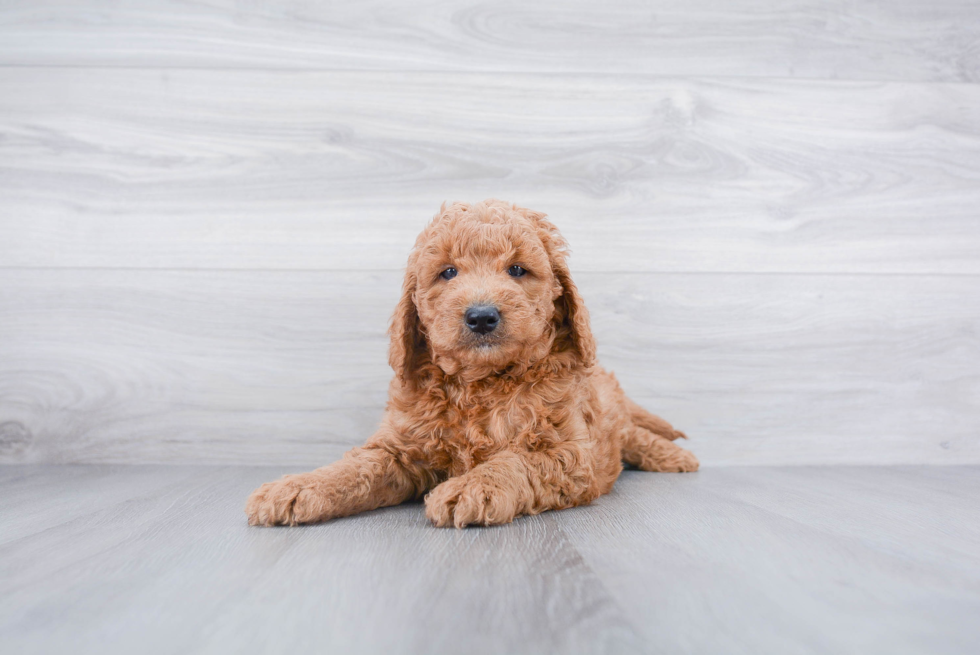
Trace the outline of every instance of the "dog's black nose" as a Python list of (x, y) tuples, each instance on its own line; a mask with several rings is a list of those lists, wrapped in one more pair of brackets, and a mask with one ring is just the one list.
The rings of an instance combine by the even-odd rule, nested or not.
[(471, 307), (467, 310), (464, 316), (464, 320), (469, 329), (479, 334), (487, 334), (493, 331), (499, 323), (500, 319), (499, 311), (495, 307), (487, 305), (479, 305)]

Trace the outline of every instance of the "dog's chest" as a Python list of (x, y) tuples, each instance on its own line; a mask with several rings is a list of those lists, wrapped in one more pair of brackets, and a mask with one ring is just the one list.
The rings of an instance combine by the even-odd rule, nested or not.
[(495, 453), (516, 445), (524, 446), (533, 439), (539, 417), (530, 403), (517, 394), (507, 395), (481, 395), (459, 394), (447, 398), (429, 426), (429, 433), (437, 436), (434, 454), (440, 468), (444, 469), (452, 476), (461, 474), (481, 463)]

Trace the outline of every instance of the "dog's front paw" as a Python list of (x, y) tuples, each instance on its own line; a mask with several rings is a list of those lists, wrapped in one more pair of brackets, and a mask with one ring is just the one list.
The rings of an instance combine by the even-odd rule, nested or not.
[(293, 510), (296, 498), (302, 488), (290, 475), (281, 480), (263, 484), (251, 494), (246, 503), (246, 512), (250, 525), (270, 526), (275, 525), (296, 525)]
[(324, 510), (322, 501), (313, 484), (308, 480), (306, 475), (288, 475), (280, 480), (262, 485), (251, 494), (246, 505), (246, 513), (250, 525), (270, 526), (277, 525), (293, 525), (318, 521)]
[(512, 522), (517, 514), (517, 499), (512, 497), (504, 490), (487, 483), (478, 476), (466, 475), (452, 478), (439, 485), (425, 497), (426, 515), (435, 526), (463, 528), (469, 525), (492, 525)]

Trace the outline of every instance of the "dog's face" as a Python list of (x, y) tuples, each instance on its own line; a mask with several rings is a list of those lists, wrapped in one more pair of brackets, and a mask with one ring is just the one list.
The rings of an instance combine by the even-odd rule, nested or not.
[(457, 204), (443, 208), (418, 239), (409, 260), (403, 296), (393, 320), (391, 362), (396, 371), (406, 379), (426, 356), (447, 373), (477, 380), (516, 363), (532, 364), (556, 348), (575, 349), (588, 366), (595, 354), (587, 319), (564, 262), (564, 241), (544, 215), (492, 200), (474, 205)]
[(543, 342), (554, 314), (554, 301), (563, 291), (555, 278), (547, 252), (531, 221), (516, 212), (480, 206), (455, 214), (434, 231), (422, 248), (415, 264), (417, 276), (415, 302), (425, 335), (437, 361), (466, 368), (483, 367), (502, 368), (517, 359), (527, 348)]

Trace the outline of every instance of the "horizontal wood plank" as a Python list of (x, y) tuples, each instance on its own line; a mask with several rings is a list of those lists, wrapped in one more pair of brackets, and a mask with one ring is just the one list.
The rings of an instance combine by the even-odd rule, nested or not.
[[(385, 329), (401, 283), (399, 273), (323, 272), (0, 270), (0, 462), (174, 462), (320, 464), (365, 440), (380, 418), (391, 373), (387, 366)], [(576, 276), (590, 309), (603, 364), (616, 372), (628, 394), (691, 434), (690, 446), (706, 465), (836, 463), (980, 463), (980, 441), (975, 420), (980, 411), (980, 283), (971, 276), (908, 276), (644, 274), (583, 274)]]
[(0, 11), (0, 66), (34, 65), (247, 68), (285, 68), (632, 73), (687, 76), (707, 75), (951, 81), (980, 81), (980, 6), (970, 0), (861, 0), (855, 3), (842, 0), (693, 0), (650, 3), (627, 0), (601, 2), (466, 2), (374, 0), (354, 3), (238, 2), (180, 2), (161, 0), (121, 3), (107, 1), (20, 0), (5, 3)]
[(162, 70), (0, 69), (0, 267), (229, 268), (398, 270), (415, 236), (444, 200), (502, 198), (549, 213), (572, 243), (576, 270), (628, 271), (980, 273), (980, 85), (964, 85), (659, 79), (635, 76), (622, 77)]

